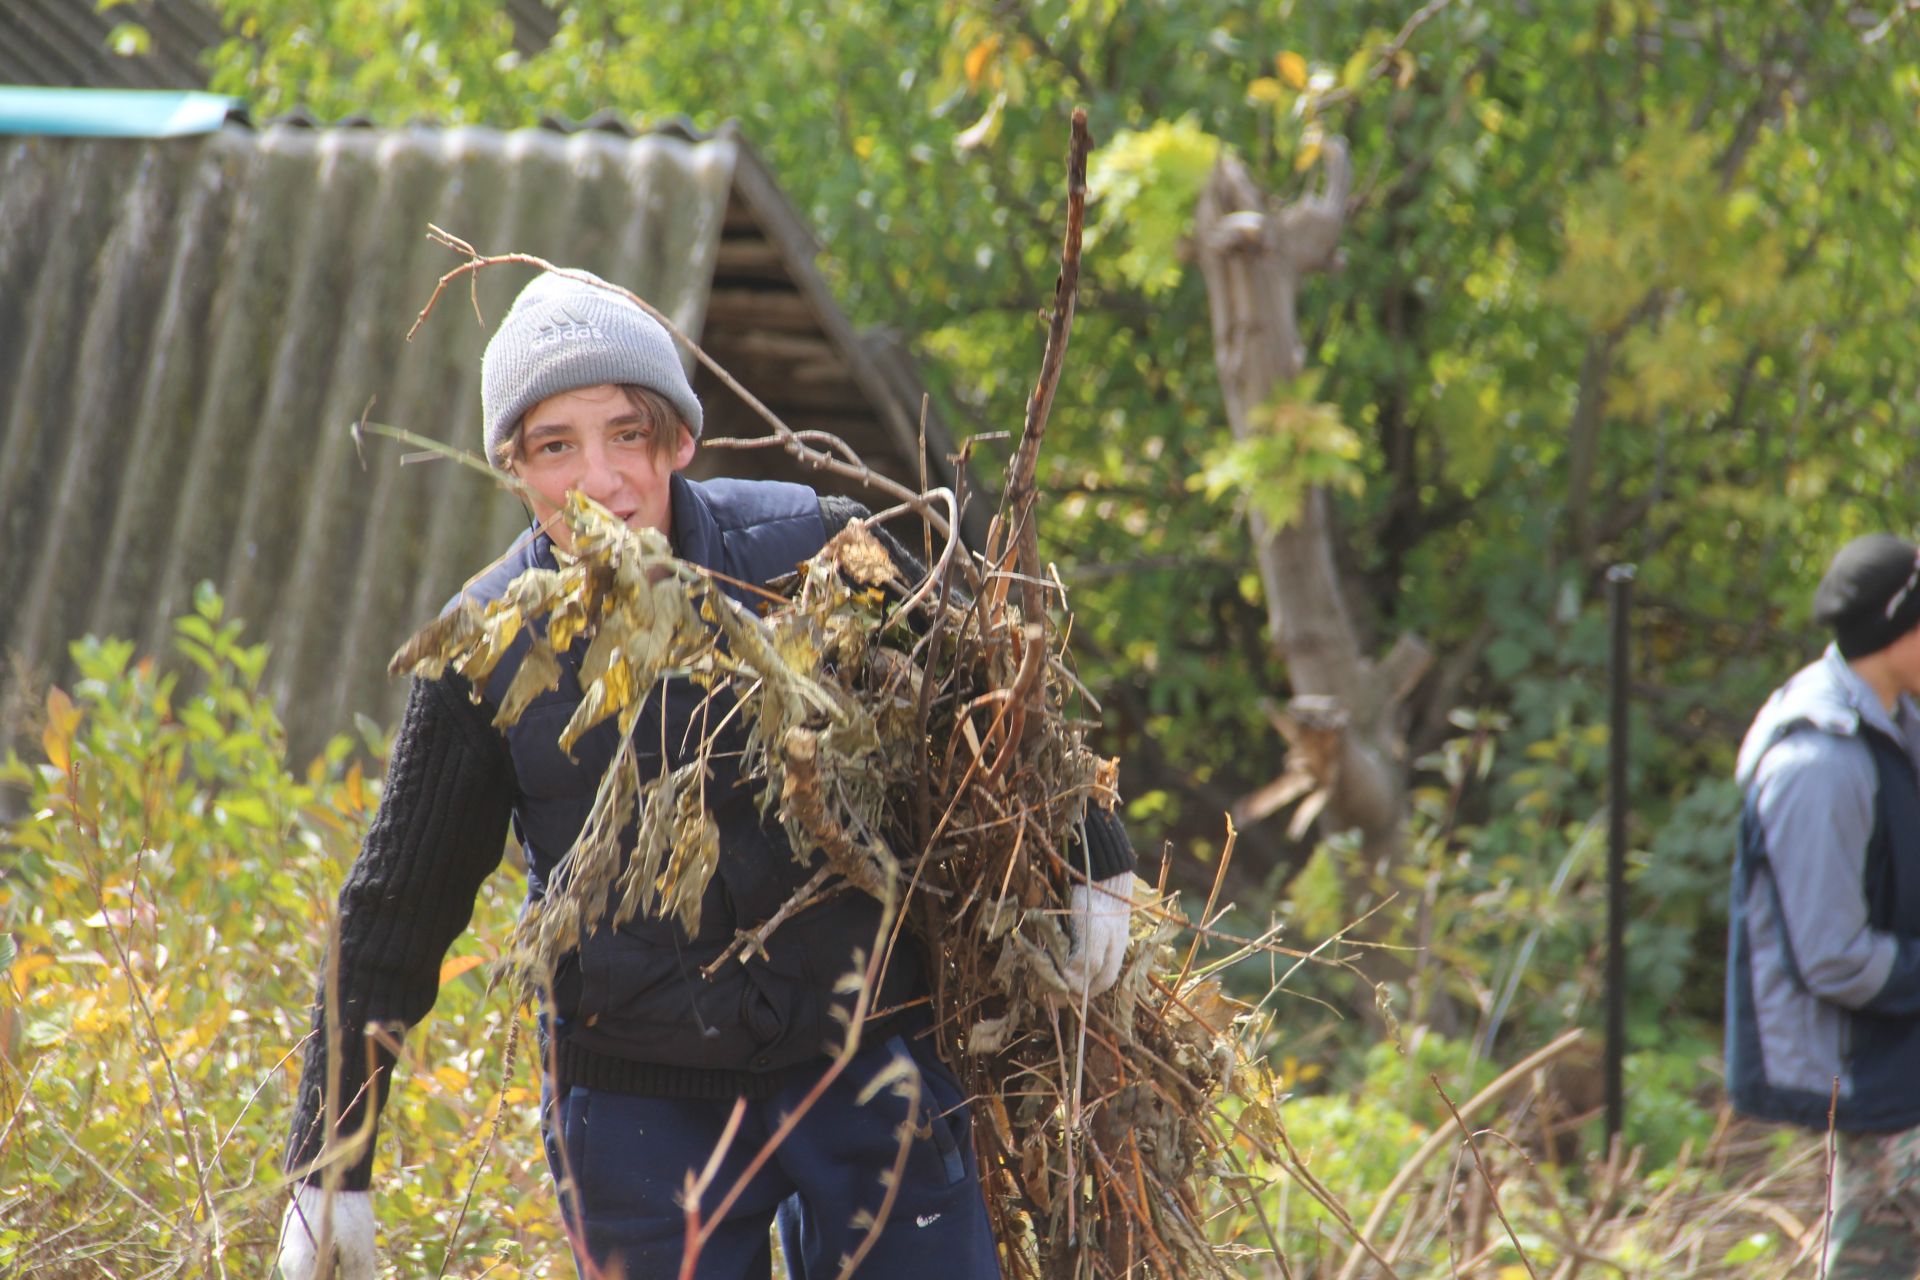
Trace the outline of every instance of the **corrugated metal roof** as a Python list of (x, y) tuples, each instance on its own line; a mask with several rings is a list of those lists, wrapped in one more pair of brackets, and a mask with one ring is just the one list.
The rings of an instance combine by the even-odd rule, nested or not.
[[(104, 11), (91, 0), (7, 0), (0, 4), (0, 83), (128, 89), (205, 89), (209, 77), (200, 64), (200, 55), (223, 39), (217, 14), (202, 0), (125, 0)], [(131, 56), (117, 53), (107, 43), (111, 30), (124, 23), (139, 25), (148, 33), (148, 50)]]
[[(96, 0), (0, 0), (0, 84), (109, 88), (204, 89), (209, 84), (203, 56), (225, 38), (217, 11), (204, 0), (123, 0), (104, 10)], [(528, 57), (547, 47), (558, 28), (559, 16), (544, 0), (502, 0), (513, 26), (515, 50)], [(108, 46), (109, 33), (122, 24), (136, 25), (146, 31), (146, 50), (136, 54), (123, 54)]]
[[(0, 550), (0, 645), (46, 676), (62, 674), (66, 641), (88, 632), (124, 635), (158, 651), (200, 579), (216, 582), (274, 652), (268, 675), (297, 749), (311, 750), (359, 711), (391, 717), (401, 692), (383, 673), (391, 650), (508, 541), (524, 520), (515, 502), (454, 464), (397, 467), (398, 446), (373, 441), (363, 467), (347, 428), (360, 414), (478, 449), (478, 354), (486, 337), (464, 293), (447, 295), (411, 346), (403, 335), (440, 274), (458, 261), (423, 237), (430, 221), (472, 240), (587, 267), (640, 291), (690, 333), (699, 333), (738, 154), (734, 141), (547, 131), (310, 129), (278, 126), (166, 141), (0, 139)], [(500, 268), (482, 274), (479, 307), (497, 320), (529, 271)]]

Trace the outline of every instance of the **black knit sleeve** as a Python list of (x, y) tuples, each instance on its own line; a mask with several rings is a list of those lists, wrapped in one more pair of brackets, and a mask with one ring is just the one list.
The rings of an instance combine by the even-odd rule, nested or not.
[(1086, 814), (1086, 869), (1089, 879), (1096, 881), (1107, 879), (1135, 870), (1136, 856), (1129, 837), (1117, 813), (1089, 803)]
[[(484, 708), (469, 701), (464, 680), (450, 676), (437, 680), (415, 680), (392, 750), (385, 787), (375, 818), (339, 896), (337, 969), (339, 1134), (349, 1138), (366, 1125), (368, 1140), (345, 1170), (340, 1186), (352, 1191), (369, 1188), (379, 1109), (385, 1105), (393, 1054), (376, 1046), (370, 1073), (367, 1026), (398, 1023), (409, 1028), (425, 1016), (437, 998), (439, 968), (447, 950), (469, 923), (480, 884), (501, 860), (516, 787), (509, 754)], [(285, 1167), (318, 1184), (327, 1174), (312, 1167), (325, 1145), (326, 1092), (329, 1086), (327, 1011), (329, 976), (324, 966), (316, 995)]]
[[(1073, 862), (1093, 880), (1104, 880), (1135, 869), (1136, 856), (1125, 828), (1117, 814), (1089, 804), (1087, 812), (1084, 863), (1076, 846)], [(820, 507), (829, 537), (853, 520), (867, 517), (871, 512), (855, 499), (830, 495), (820, 497)], [(917, 582), (926, 572), (920, 561), (883, 528), (875, 526), (873, 531), (908, 582)]]

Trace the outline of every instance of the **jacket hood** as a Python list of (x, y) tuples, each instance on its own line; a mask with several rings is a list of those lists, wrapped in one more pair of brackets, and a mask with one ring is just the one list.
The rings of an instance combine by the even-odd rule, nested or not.
[(1795, 731), (1809, 729), (1849, 738), (1858, 734), (1863, 722), (1898, 740), (1898, 733), (1877, 697), (1831, 644), (1821, 658), (1800, 670), (1772, 694), (1760, 710), (1742, 742), (1735, 776), (1742, 787), (1749, 786), (1762, 758), (1771, 747)]

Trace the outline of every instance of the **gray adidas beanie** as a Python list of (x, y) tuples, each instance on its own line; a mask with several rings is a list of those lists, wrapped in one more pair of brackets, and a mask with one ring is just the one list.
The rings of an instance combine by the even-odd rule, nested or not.
[(499, 449), (528, 410), (552, 395), (604, 384), (634, 384), (659, 392), (680, 414), (695, 440), (701, 437), (703, 410), (689, 383), (674, 343), (662, 325), (621, 293), (549, 272), (540, 275), (523, 288), (484, 351), (482, 363), (482, 392), (486, 457), (497, 466)]

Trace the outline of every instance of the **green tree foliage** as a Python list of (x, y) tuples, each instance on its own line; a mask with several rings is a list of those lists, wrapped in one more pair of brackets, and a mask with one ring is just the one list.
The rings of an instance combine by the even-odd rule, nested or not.
[[(1358, 618), (1379, 645), (1403, 628), (1426, 636), (1442, 659), (1414, 728), (1416, 751), (1436, 749), (1460, 703), (1501, 707), (1513, 739), (1467, 804), (1494, 810), (1534, 793), (1528, 771), (1590, 752), (1602, 702), (1598, 573), (1616, 559), (1640, 563), (1641, 833), (1649, 847), (1672, 806), (1725, 776), (1734, 739), (1766, 685), (1813, 650), (1804, 600), (1827, 555), (1847, 535), (1912, 523), (1916, 253), (1908, 224), (1920, 169), (1920, 27), (1895, 15), (1876, 25), (1843, 6), (1678, 5), (1662, 0), (1544, 0), (1528, 5), (1143, 0), (602, 3), (561, 8), (553, 44), (524, 58), (491, 4), (219, 0), (235, 37), (219, 54), (216, 83), (270, 113), (303, 102), (320, 112), (522, 123), (613, 108), (647, 119), (738, 120), (824, 237), (832, 280), (858, 319), (902, 327), (963, 431), (1016, 430), (1036, 366), (1062, 211), (1067, 109), (1085, 103), (1101, 141), (1081, 309), (1048, 440), (1044, 542), (1073, 590), (1077, 645), (1128, 771), (1135, 823), (1206, 852), (1225, 802), (1277, 774), (1281, 746), (1258, 702), (1286, 685), (1268, 646), (1239, 503), (1283, 511), (1305, 464), (1337, 494)], [(1349, 141), (1356, 175), (1342, 273), (1308, 280), (1300, 302), (1308, 365), (1324, 375), (1257, 450), (1227, 450), (1201, 282), (1182, 260), (1189, 198), (1215, 147), (1233, 147), (1281, 194), (1310, 178), (1326, 136)], [(1540, 881), (1569, 857), (1598, 804), (1598, 773), (1583, 766), (1508, 847)], [(1276, 823), (1243, 836), (1242, 868), (1284, 855)], [(1489, 822), (1489, 831), (1530, 820), (1523, 805)]]
[(1175, 290), (1184, 274), (1180, 250), (1193, 209), (1220, 152), (1220, 140), (1200, 128), (1191, 113), (1176, 121), (1159, 121), (1143, 130), (1122, 129), (1100, 152), (1090, 167), (1089, 186), (1102, 194), (1096, 219), (1088, 231), (1086, 251), (1099, 259), (1111, 254), (1118, 276), (1150, 298)]

